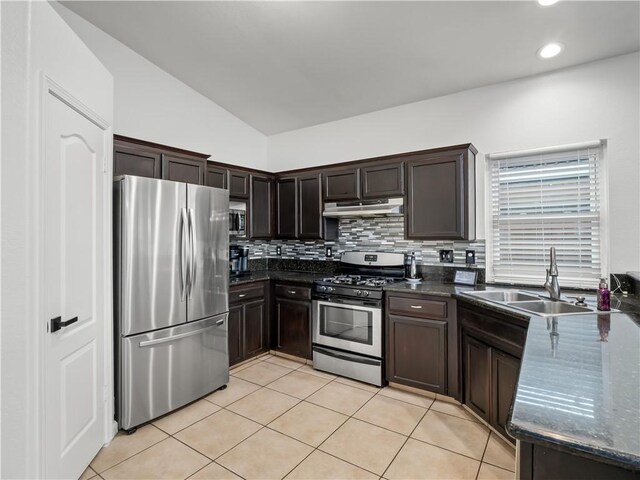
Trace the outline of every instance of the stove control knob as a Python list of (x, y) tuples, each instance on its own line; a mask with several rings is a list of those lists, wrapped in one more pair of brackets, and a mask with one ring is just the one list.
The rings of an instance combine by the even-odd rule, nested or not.
[(327, 287), (327, 291), (330, 293), (335, 291), (335, 288), (333, 287)]
[(319, 291), (324, 292), (328, 289), (327, 288), (326, 286), (320, 286), (318, 287)]
[(365, 296), (365, 297), (370, 295), (370, 292), (366, 290), (362, 292), (363, 296)]
[(355, 294), (358, 296), (361, 296), (363, 292), (360, 290), (355, 290)]

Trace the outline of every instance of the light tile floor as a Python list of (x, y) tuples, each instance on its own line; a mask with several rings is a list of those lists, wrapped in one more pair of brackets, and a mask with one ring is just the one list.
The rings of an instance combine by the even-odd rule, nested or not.
[(514, 479), (514, 449), (485, 427), (460, 406), (437, 398), (431, 398), (388, 387), (381, 389), (313, 370), (310, 366), (270, 355), (266, 355), (232, 370), (228, 387), (141, 428), (134, 435), (118, 434), (108, 447), (102, 449), (81, 478), (128, 479), (166, 478), (171, 479), (380, 479)]

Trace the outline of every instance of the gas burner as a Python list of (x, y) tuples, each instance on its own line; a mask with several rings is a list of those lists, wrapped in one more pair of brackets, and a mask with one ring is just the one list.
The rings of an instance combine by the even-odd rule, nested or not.
[(398, 279), (391, 277), (370, 277), (358, 275), (339, 275), (332, 277), (328, 277), (321, 279), (325, 283), (339, 284), (372, 287), (381, 287)]

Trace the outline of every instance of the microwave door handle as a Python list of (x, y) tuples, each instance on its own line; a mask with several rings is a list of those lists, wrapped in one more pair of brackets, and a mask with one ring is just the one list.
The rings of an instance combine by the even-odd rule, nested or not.
[(241, 231), (240, 230), (240, 214), (236, 212), (234, 215), (234, 230), (237, 232)]

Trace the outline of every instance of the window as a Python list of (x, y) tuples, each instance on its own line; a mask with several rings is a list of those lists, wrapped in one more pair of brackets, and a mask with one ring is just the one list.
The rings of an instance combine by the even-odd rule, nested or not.
[(604, 277), (601, 225), (601, 149), (600, 142), (585, 145), (488, 156), (489, 222), (487, 236), (488, 255), (487, 277), (492, 282), (543, 285), (549, 264), (549, 249), (556, 246), (560, 285), (567, 286), (596, 288), (599, 278)]

